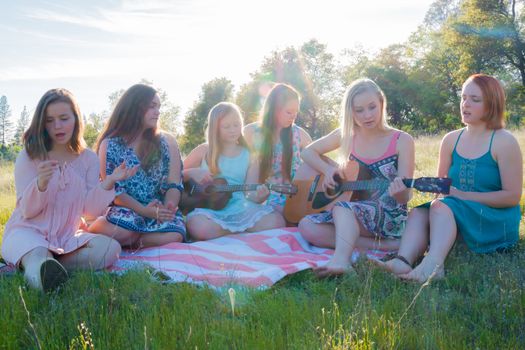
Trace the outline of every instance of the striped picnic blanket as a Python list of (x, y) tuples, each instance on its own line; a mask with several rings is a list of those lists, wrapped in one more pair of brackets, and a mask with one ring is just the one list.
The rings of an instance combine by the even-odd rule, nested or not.
[[(147, 248), (136, 251), (124, 251), (112, 270), (118, 273), (124, 272), (129, 269), (140, 268), (146, 266), (165, 276), (169, 282), (186, 282), (218, 288), (233, 285), (241, 285), (258, 288), (268, 288), (287, 275), (306, 269), (326, 264), (334, 250), (314, 247), (304, 240), (296, 228), (279, 228), (260, 232), (230, 235), (211, 240), (192, 243), (173, 243), (158, 247)], [(368, 258), (382, 258), (387, 252), (382, 251), (366, 251)], [(352, 257), (354, 262), (359, 258), (359, 252), (355, 250)]]

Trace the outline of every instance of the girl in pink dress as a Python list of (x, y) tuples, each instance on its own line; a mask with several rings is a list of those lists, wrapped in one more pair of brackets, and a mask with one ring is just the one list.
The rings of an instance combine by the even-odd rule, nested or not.
[(5, 228), (2, 245), (2, 256), (7, 262), (23, 268), (25, 277), (30, 286), (47, 292), (54, 289), (68, 278), (67, 270), (81, 268), (101, 269), (110, 266), (117, 259), (120, 252), (120, 245), (114, 240), (106, 236), (87, 233), (81, 229), (83, 215), (95, 217), (103, 213), (115, 196), (114, 186), (115, 182), (130, 176), (137, 171), (122, 166), (102, 183), (99, 182), (99, 162), (95, 153), (86, 148), (82, 135), (82, 120), (77, 103), (71, 93), (64, 89), (54, 89), (45, 93), (38, 104), (30, 126), (24, 135), (24, 148), (17, 157), (15, 168), (15, 182), (17, 198), (16, 207)]

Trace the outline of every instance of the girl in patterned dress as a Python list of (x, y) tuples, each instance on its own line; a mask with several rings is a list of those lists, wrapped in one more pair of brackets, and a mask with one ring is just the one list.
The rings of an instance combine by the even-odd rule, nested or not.
[[(253, 170), (254, 159), (250, 157), (246, 142), (242, 134), (242, 113), (234, 103), (221, 102), (211, 109), (208, 116), (207, 143), (197, 146), (184, 161), (184, 176), (185, 180), (193, 179), (196, 183), (205, 184), (210, 182), (215, 178), (224, 178), (230, 186), (257, 182), (257, 175)], [(243, 192), (234, 192), (226, 207), (220, 210), (198, 208), (187, 214), (187, 227), (192, 240), (206, 240), (218, 237), (226, 234), (246, 231), (251, 232), (264, 230), (284, 226), (285, 222), (280, 214), (274, 211), (271, 206), (259, 204), (251, 201), (246, 198)], [(268, 195), (269, 191), (265, 185), (260, 185), (254, 197), (262, 198)]]
[(16, 208), (6, 225), (2, 245), (2, 256), (9, 263), (22, 267), (28, 284), (32, 287), (49, 291), (57, 287), (67, 279), (68, 275), (66, 269), (100, 269), (111, 266), (118, 258), (120, 251), (120, 245), (111, 238), (92, 234), (85, 231), (82, 219), (83, 215), (94, 217), (101, 215), (115, 196), (114, 186), (116, 182), (133, 175), (136, 170), (120, 166), (100, 184), (99, 179), (99, 163), (95, 153), (86, 148), (82, 133), (82, 118), (76, 101), (72, 94), (64, 89), (52, 89), (45, 93), (38, 103), (30, 126), (24, 134), (24, 148), (17, 157), (15, 168), (15, 180), (17, 199)]
[(314, 245), (324, 247), (335, 248), (335, 253), (327, 264), (314, 270), (319, 277), (340, 274), (353, 270), (351, 263), (351, 254), (355, 247), (379, 247), (390, 249), (398, 247), (398, 242), (393, 241), (402, 235), (407, 214), (407, 203), (411, 197), (411, 191), (403, 184), (402, 177), (412, 178), (414, 167), (414, 142), (411, 136), (388, 126), (386, 119), (386, 98), (376, 83), (368, 79), (360, 79), (352, 83), (347, 90), (343, 99), (341, 127), (308, 146), (303, 152), (303, 160), (310, 166), (324, 175), (324, 188), (333, 188), (336, 184), (333, 177), (336, 173), (343, 177), (342, 171), (338, 167), (324, 161), (320, 156), (338, 148), (344, 158), (356, 161), (363, 167), (367, 168), (374, 178), (385, 179), (391, 182), (387, 190), (376, 190), (367, 200), (338, 202), (331, 210), (305, 217), (299, 222), (299, 229), (304, 238)]
[[(301, 162), (300, 153), (312, 140), (309, 134), (303, 129), (295, 124), (300, 105), (300, 96), (294, 88), (286, 84), (278, 83), (273, 86), (268, 95), (262, 108), (260, 117), (261, 121), (244, 126), (244, 136), (258, 159), (258, 183), (291, 183)], [(267, 198), (253, 198), (257, 201), (263, 199), (277, 211), (281, 214), (286, 200), (286, 195), (271, 190)]]
[[(522, 157), (519, 144), (512, 134), (504, 129), (505, 96), (504, 91), (497, 79), (483, 74), (475, 74), (467, 79), (463, 85), (460, 105), (462, 121), (467, 127), (449, 133), (443, 138), (439, 153), (438, 176), (452, 178), (452, 186), (449, 195), (413, 209), (410, 214), (398, 254), (393, 259), (379, 264), (398, 276), (423, 283), (430, 278), (444, 278), (444, 262), (459, 234), (469, 248), (474, 252), (483, 253), (504, 250), (515, 245), (519, 238), (519, 225), (521, 216), (519, 203), (522, 191), (523, 174)], [(417, 267), (412, 270), (412, 264), (425, 253), (428, 247), (428, 252)]]
[(116, 182), (116, 198), (104, 217), (100, 217), (88, 228), (92, 232), (99, 232), (113, 237), (124, 246), (137, 247), (155, 246), (184, 240), (186, 232), (182, 214), (178, 207), (182, 186), (182, 163), (177, 142), (173, 136), (160, 130), (158, 126), (159, 118), (160, 100), (156, 90), (146, 85), (138, 84), (129, 88), (119, 100), (114, 110), (97, 142), (96, 148), (100, 158), (101, 178), (106, 178), (123, 162), (130, 167), (138, 167), (137, 173), (127, 180)]

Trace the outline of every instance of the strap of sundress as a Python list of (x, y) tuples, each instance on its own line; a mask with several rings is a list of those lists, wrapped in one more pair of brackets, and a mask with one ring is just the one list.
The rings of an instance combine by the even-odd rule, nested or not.
[(397, 142), (401, 134), (401, 131), (397, 131), (392, 135), (391, 140), (388, 147), (386, 152), (384, 153), (383, 157), (387, 157), (396, 154), (396, 152)]
[(493, 139), (495, 135), (496, 130), (494, 130), (491, 137), (489, 147), (489, 152), (491, 151), (492, 143), (493, 143)]
[(457, 145), (462, 134), (465, 130), (465, 128), (463, 128), (460, 133), (458, 137), (454, 146), (453, 152), (457, 151), (456, 150)]

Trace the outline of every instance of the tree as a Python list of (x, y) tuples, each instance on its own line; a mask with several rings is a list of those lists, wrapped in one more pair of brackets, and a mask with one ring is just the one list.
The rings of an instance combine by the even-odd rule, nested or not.
[(461, 0), (437, 0), (431, 4), (425, 16), (424, 25), (425, 28), (431, 30), (436, 31), (440, 30), (450, 17), (457, 15), (459, 11), (460, 4)]
[(6, 147), (9, 141), (12, 127), (12, 121), (10, 120), (11, 112), (6, 96), (2, 96), (0, 99), (0, 144)]
[(25, 105), (22, 111), (18, 120), (17, 123), (14, 136), (14, 144), (17, 145), (22, 145), (23, 143), (23, 135), (25, 131), (29, 125), (29, 117), (30, 119), (29, 113)]
[(91, 113), (87, 119), (84, 115), (84, 138), (86, 142), (89, 147), (93, 147), (97, 138), (102, 130), (104, 123), (104, 118), (102, 114)]
[(453, 73), (456, 60), (454, 52), (444, 45), (439, 30), (433, 29), (437, 22), (433, 22), (432, 29), (425, 25), (419, 27), (405, 44), (394, 44), (381, 50), (375, 56), (359, 47), (346, 52), (347, 65), (343, 68), (343, 78), (346, 84), (350, 84), (353, 80), (364, 77), (372, 78), (382, 88), (387, 98), (387, 111), (391, 124), (397, 127), (410, 132), (419, 131), (436, 132), (445, 129), (449, 129), (460, 121), (455, 112), (457, 108), (457, 86), (451, 77)]
[(205, 141), (205, 130), (207, 123), (208, 114), (212, 107), (216, 104), (223, 101), (231, 101), (233, 88), (231, 81), (223, 77), (214, 79), (204, 84), (202, 88), (199, 100), (195, 102), (191, 110), (187, 113), (183, 123), (184, 123), (184, 134), (180, 139), (180, 145), (181, 151), (185, 154), (189, 153), (193, 148)]
[(266, 96), (273, 83), (288, 83), (297, 89), (302, 96), (299, 116), (297, 123), (306, 128), (314, 138), (321, 136), (333, 128), (334, 122), (337, 118), (338, 106), (342, 92), (342, 86), (340, 79), (339, 69), (332, 54), (326, 52), (326, 45), (322, 44), (315, 40), (309, 40), (298, 49), (294, 47), (289, 47), (281, 51), (273, 51), (270, 56), (265, 58), (259, 70), (251, 74), (252, 80), (241, 87), (236, 99), (237, 103), (246, 113), (246, 122), (250, 122), (256, 119)]
[[(170, 101), (167, 93), (161, 89), (156, 89), (160, 99), (161, 105), (159, 120), (161, 129), (170, 132), (179, 137), (184, 131), (180, 114), (180, 107), (174, 104)], [(109, 110), (112, 111), (126, 90), (120, 89), (115, 91), (108, 96), (109, 104)], [(144, 78), (138, 83), (148, 85), (153, 85), (151, 81)], [(111, 112), (106, 112), (101, 116), (103, 120), (109, 117)]]
[(460, 69), (463, 76), (469, 73), (484, 71), (492, 74), (505, 70), (513, 70), (516, 78), (520, 80), (522, 85), (525, 86), (525, 18), (524, 1), (512, 0), (465, 0), (461, 5), (459, 13), (455, 16), (449, 19), (446, 38), (448, 45), (455, 47), (460, 58)]
[(164, 130), (169, 132), (173, 134), (177, 137), (180, 137), (183, 133), (184, 129), (183, 122), (180, 117), (180, 107), (175, 105), (169, 102), (166, 97), (166, 101), (161, 106), (161, 110), (159, 119), (160, 123), (160, 127)]
[[(340, 70), (335, 61), (334, 56), (326, 51), (326, 45), (320, 43), (312, 39), (301, 46), (300, 52), (303, 59), (304, 70), (309, 83), (307, 90), (311, 98), (306, 100), (302, 105), (305, 114), (308, 118), (303, 124), (310, 132), (313, 137), (317, 138), (322, 136), (330, 131), (336, 126), (340, 110), (340, 103), (344, 89), (344, 86), (340, 77)], [(312, 104), (308, 104), (311, 100)]]

